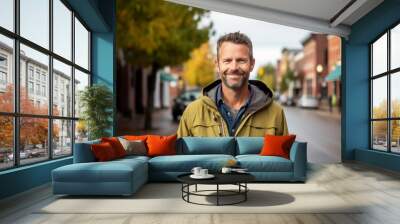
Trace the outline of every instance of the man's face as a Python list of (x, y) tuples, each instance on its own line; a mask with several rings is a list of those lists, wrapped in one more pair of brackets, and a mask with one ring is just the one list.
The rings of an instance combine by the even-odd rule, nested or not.
[(223, 42), (219, 50), (219, 57), (217, 60), (217, 66), (218, 72), (222, 81), (223, 85), (231, 89), (235, 90), (239, 90), (245, 85), (247, 85), (250, 73), (253, 69), (254, 65), (254, 58), (250, 58), (250, 54), (249, 49), (246, 45), (242, 44), (237, 44), (230, 42)]

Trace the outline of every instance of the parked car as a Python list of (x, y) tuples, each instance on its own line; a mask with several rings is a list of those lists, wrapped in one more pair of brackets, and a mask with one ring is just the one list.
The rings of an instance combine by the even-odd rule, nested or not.
[(319, 102), (317, 98), (312, 96), (306, 96), (304, 95), (298, 100), (297, 105), (302, 108), (317, 109), (319, 106)]
[(201, 91), (197, 89), (195, 90), (190, 90), (183, 93), (176, 97), (173, 102), (172, 111), (172, 116), (174, 121), (178, 121), (183, 113), (183, 112), (188, 104), (200, 97)]
[(286, 97), (288, 96), (283, 94), (279, 96), (279, 100), (280, 104), (285, 105), (287, 104), (288, 97)]
[[(32, 153), (31, 150), (24, 150), (22, 151), (21, 149), (19, 156), (20, 154), (20, 159), (27, 159), (32, 157)], [(15, 154), (11, 153), (9, 155), (8, 153), (8, 157), (7, 155), (9, 161), (12, 161), (14, 159), (14, 155)]]

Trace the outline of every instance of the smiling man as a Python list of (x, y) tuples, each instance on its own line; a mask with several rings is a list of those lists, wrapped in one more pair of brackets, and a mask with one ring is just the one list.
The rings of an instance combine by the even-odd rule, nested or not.
[(215, 62), (218, 74), (220, 78), (207, 86), (203, 90), (203, 96), (188, 105), (181, 118), (177, 133), (178, 137), (193, 136), (211, 137), (220, 136), (264, 136), (265, 134), (276, 135), (288, 135), (288, 130), (284, 113), (281, 106), (273, 101), (273, 92), (263, 82), (255, 80), (249, 80), (249, 76), (254, 67), (255, 61), (253, 57), (252, 42), (246, 35), (239, 32), (227, 34), (219, 38), (217, 44), (217, 58)]

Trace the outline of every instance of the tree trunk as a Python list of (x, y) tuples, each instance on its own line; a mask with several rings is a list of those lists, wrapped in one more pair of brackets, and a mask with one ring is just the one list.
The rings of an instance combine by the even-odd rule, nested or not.
[(151, 130), (152, 128), (152, 115), (154, 107), (154, 97), (156, 78), (156, 74), (160, 67), (157, 63), (153, 63), (151, 72), (149, 76), (148, 75), (147, 90), (148, 91), (147, 98), (147, 103), (145, 111), (145, 116), (144, 129), (147, 130)]
[(123, 65), (119, 58), (119, 62), (117, 64), (117, 87), (118, 85), (117, 92), (117, 110), (125, 117), (131, 117), (131, 111), (128, 105), (129, 105), (126, 101), (127, 98), (125, 97), (128, 93), (129, 92), (128, 87), (129, 89), (128, 76), (129, 78), (128, 71), (129, 67), (127, 64)]
[(135, 107), (135, 112), (138, 114), (142, 114), (144, 113), (143, 102), (143, 88), (142, 84), (143, 74), (143, 68), (139, 67), (140, 68), (136, 68), (133, 72), (133, 79), (132, 79), (134, 87), (135, 95), (134, 105)]

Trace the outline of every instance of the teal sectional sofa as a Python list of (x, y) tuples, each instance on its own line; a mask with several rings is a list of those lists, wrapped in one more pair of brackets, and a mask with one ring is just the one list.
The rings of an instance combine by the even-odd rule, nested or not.
[(121, 159), (104, 162), (96, 162), (89, 146), (100, 141), (93, 141), (75, 144), (73, 163), (56, 169), (52, 171), (52, 185), (54, 194), (81, 195), (132, 195), (142, 186), (148, 182), (176, 181), (176, 177), (181, 174), (190, 172), (193, 167), (199, 166), (208, 169), (212, 172), (219, 172), (228, 160), (235, 159), (241, 167), (246, 169), (256, 177), (256, 181), (263, 182), (305, 182), (307, 166), (307, 145), (303, 142), (293, 142), (290, 153), (290, 159), (273, 156), (258, 156), (263, 145), (264, 137), (185, 137), (177, 140), (176, 145), (177, 155), (152, 157), (140, 156), (128, 156)]

